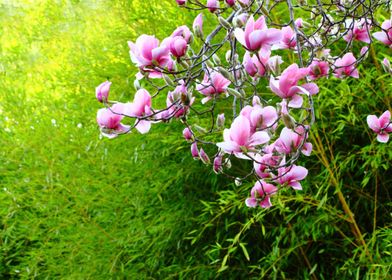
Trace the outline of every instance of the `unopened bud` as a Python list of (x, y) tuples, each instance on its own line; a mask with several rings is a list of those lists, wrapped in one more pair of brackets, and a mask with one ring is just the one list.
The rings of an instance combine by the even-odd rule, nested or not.
[(222, 172), (223, 170), (222, 161), (223, 157), (220, 155), (219, 155), (215, 157), (213, 164), (213, 171), (217, 174)]
[(219, 16), (218, 19), (220, 23), (225, 29), (230, 30), (231, 28), (231, 27), (230, 23), (226, 21), (223, 17)]
[(217, 122), (217, 127), (220, 129), (224, 128), (225, 121), (225, 117), (223, 112), (222, 114), (218, 114), (216, 124)]
[(243, 98), (243, 97), (240, 92), (239, 92), (236, 90), (231, 88), (227, 88), (227, 90), (229, 94), (234, 96), (238, 98)]
[(200, 133), (207, 133), (207, 130), (204, 128), (198, 125), (193, 125), (194, 128)]
[(225, 55), (225, 57), (226, 61), (230, 63), (231, 61), (231, 50), (228, 50)]
[(137, 90), (141, 89), (141, 86), (139, 80), (135, 79), (133, 83), (135, 90)]
[(221, 63), (221, 61), (219, 57), (215, 54), (212, 56), (213, 61), (216, 65), (220, 65)]
[(294, 129), (295, 127), (295, 122), (294, 120), (290, 115), (286, 114), (282, 114), (282, 119), (286, 127), (290, 129)]
[(233, 78), (231, 74), (224, 68), (222, 67), (218, 67), (219, 72), (227, 79), (229, 80), (233, 80)]
[(234, 181), (236, 186), (241, 186), (242, 184), (242, 180), (241, 179), (237, 177), (237, 179), (236, 177)]
[(176, 86), (176, 84), (170, 79), (171, 78), (166, 75), (163, 75), (163, 77), (167, 85), (175, 87), (173, 86)]
[(201, 147), (199, 154), (201, 160), (204, 164), (208, 164), (210, 163), (210, 159), (209, 157)]
[(185, 68), (189, 68), (189, 64), (184, 60), (181, 60), (180, 62), (181, 66), (183, 66)]

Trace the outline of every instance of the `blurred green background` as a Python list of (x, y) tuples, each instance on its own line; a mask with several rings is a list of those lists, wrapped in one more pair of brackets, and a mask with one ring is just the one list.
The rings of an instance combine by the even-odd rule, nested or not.
[[(195, 15), (178, 9), (174, 0), (155, 1), (28, 1), (0, 1), (0, 211), (0, 279), (229, 279), (386, 279), (391, 273), (391, 251), (392, 245), (390, 187), (392, 180), (390, 164), (392, 157), (391, 146), (376, 143), (365, 122), (366, 114), (383, 112), (391, 94), (391, 79), (374, 66), (372, 59), (360, 69), (363, 80), (325, 81), (316, 100), (318, 122), (313, 131), (314, 155), (302, 162), (311, 170), (302, 192), (286, 192), (275, 198), (275, 207), (267, 211), (246, 209), (244, 202), (252, 185), (235, 186), (231, 181), (213, 174), (210, 169), (190, 157), (189, 146), (181, 137), (182, 127), (175, 123), (154, 126), (149, 134), (141, 136), (135, 133), (114, 140), (100, 139), (95, 117), (100, 104), (95, 100), (95, 86), (109, 78), (113, 83), (110, 95), (118, 100), (130, 100), (134, 94), (133, 81), (136, 69), (130, 62), (127, 40), (135, 40), (141, 33), (154, 34), (161, 39), (170, 34), (178, 25), (191, 24)], [(337, 188), (342, 190), (364, 235), (366, 246), (358, 245), (336, 195)], [(379, 61), (389, 51), (379, 44), (375, 52)]]

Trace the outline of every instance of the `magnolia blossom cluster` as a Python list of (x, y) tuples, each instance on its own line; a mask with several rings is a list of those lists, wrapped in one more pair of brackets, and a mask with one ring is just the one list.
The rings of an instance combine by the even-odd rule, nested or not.
[[(131, 60), (139, 70), (134, 83), (136, 91), (132, 102), (122, 103), (109, 100), (110, 82), (106, 81), (96, 88), (96, 98), (106, 106), (97, 112), (97, 121), (103, 136), (112, 138), (129, 133), (133, 128), (143, 134), (148, 132), (153, 124), (177, 119), (184, 124), (183, 136), (189, 143), (192, 156), (211, 166), (214, 172), (231, 176), (237, 184), (250, 178), (255, 184), (245, 202), (248, 207), (260, 206), (264, 208), (272, 206), (270, 198), (283, 188), (302, 189), (301, 182), (308, 174), (308, 170), (296, 162), (301, 155), (310, 156), (313, 147), (309, 140), (309, 131), (314, 118), (313, 96), (319, 93), (317, 80), (333, 76), (338, 79), (360, 77), (356, 66), (366, 55), (372, 36), (388, 46), (392, 46), (392, 30), (390, 20), (383, 23), (380, 32), (370, 33), (374, 25), (370, 19), (346, 20), (344, 30), (336, 30), (334, 23), (326, 27), (324, 20), (313, 20), (312, 24), (294, 16), (291, 1), (286, 2), (291, 21), (278, 24), (271, 22), (268, 12), (274, 7), (257, 1), (239, 0), (208, 0), (203, 3), (199, 1), (175, 0), (180, 7), (207, 11), (215, 16), (215, 21), (208, 22), (208, 27), (215, 25), (213, 29), (203, 27), (204, 16), (201, 12), (194, 20), (192, 30), (184, 25), (175, 29), (171, 35), (161, 41), (152, 35), (142, 35), (133, 42), (128, 42)], [(386, 111), (381, 117), (368, 116), (368, 123), (380, 142), (387, 142), (392, 129), (390, 112)], [(341, 38), (350, 45), (365, 44), (359, 53), (347, 49), (334, 53), (317, 33), (311, 33), (312, 27), (328, 34), (335, 32), (335, 40)], [(239, 160), (251, 161), (253, 168), (241, 178), (231, 172), (231, 166)], [(336, 5), (336, 13), (348, 13), (344, 6)], [(167, 99), (165, 104), (159, 98), (163, 93)], [(308, 30), (312, 35), (305, 35)]]

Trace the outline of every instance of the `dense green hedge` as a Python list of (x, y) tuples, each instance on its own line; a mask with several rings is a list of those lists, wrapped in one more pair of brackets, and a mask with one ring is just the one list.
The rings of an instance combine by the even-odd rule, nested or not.
[[(334, 79), (324, 82), (315, 100), (317, 123), (311, 135), (315, 151), (310, 158), (301, 161), (311, 171), (302, 192), (285, 191), (275, 197), (273, 209), (246, 209), (244, 202), (252, 185), (250, 181), (237, 188), (228, 178), (215, 176), (210, 169), (191, 159), (188, 144), (181, 139), (181, 126), (175, 123), (167, 125), (155, 125), (146, 137), (134, 133), (114, 140), (100, 139), (95, 120), (96, 111), (99, 107), (94, 96), (94, 87), (107, 78), (113, 81), (112, 96), (120, 100), (129, 100), (134, 92), (132, 84), (135, 70), (129, 59), (127, 40), (134, 40), (141, 33), (155, 34), (161, 39), (183, 22), (190, 26), (194, 14), (186, 14), (176, 8), (175, 1), (97, 1), (93, 4), (85, 1), (26, 1), (1, 4), (0, 79), (0, 201), (1, 231), (0, 278), (47, 279), (208, 279), (212, 278), (231, 279), (268, 278), (281, 279), (386, 279), (391, 273), (391, 248), (392, 244), (390, 188), (392, 181), (391, 163), (392, 155), (391, 144), (378, 144), (366, 124), (366, 115), (374, 112), (379, 114), (390, 107), (392, 80), (376, 67), (372, 55), (360, 69), (361, 79), (341, 81)], [(363, 235), (363, 241), (354, 235), (343, 209), (339, 192), (348, 204)], [(389, 50), (377, 44), (374, 54), (379, 61)]]

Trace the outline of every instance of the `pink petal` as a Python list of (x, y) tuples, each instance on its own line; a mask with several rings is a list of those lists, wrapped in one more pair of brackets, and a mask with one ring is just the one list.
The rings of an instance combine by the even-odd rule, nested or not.
[(371, 115), (367, 116), (367, 123), (370, 129), (371, 129), (375, 132), (378, 133), (380, 131), (381, 127), (380, 127), (378, 118), (374, 115)]
[(236, 28), (234, 31), (235, 38), (239, 41), (240, 44), (246, 47), (245, 34), (243, 30), (239, 28)]
[(293, 180), (298, 181), (302, 180), (307, 176), (308, 172), (308, 171), (305, 167), (299, 166), (293, 166), (289, 173), (290, 173), (290, 178)]
[(301, 86), (301, 87), (306, 89), (311, 95), (317, 94), (319, 91), (319, 87), (314, 83), (307, 83), (302, 85)]
[(379, 120), (379, 124), (381, 128), (384, 128), (385, 127), (390, 123), (391, 119), (391, 115), (389, 111), (388, 110), (386, 111), (380, 116)]
[(257, 206), (257, 200), (254, 198), (247, 198), (245, 202), (245, 203), (247, 207), (251, 207), (253, 208)]
[(216, 145), (227, 153), (239, 152), (241, 151), (240, 147), (236, 142), (232, 141), (227, 141), (223, 142), (220, 142), (216, 144)]
[(245, 146), (248, 141), (248, 139), (250, 135), (250, 123), (248, 119), (240, 115), (234, 121), (231, 126), (230, 131), (230, 135), (231, 139), (239, 145), (241, 146)]
[(270, 139), (270, 138), (267, 132), (261, 131), (259, 131), (255, 133), (251, 136), (249, 143), (249, 145), (254, 146), (263, 144), (267, 143)]
[(298, 190), (302, 190), (302, 187), (300, 183), (296, 181), (292, 181), (294, 182), (290, 182), (287, 184), (293, 188), (293, 189)]
[(389, 139), (389, 134), (384, 133), (382, 134), (378, 134), (377, 136), (377, 140), (382, 143), (387, 143)]
[(146, 120), (140, 120), (135, 127), (140, 133), (144, 134), (148, 132), (150, 130), (151, 126), (151, 122)]
[(288, 104), (289, 107), (295, 108), (299, 108), (301, 107), (303, 103), (303, 99), (302, 96), (295, 94), (297, 95), (292, 96), (292, 98), (291, 98), (289, 103)]

